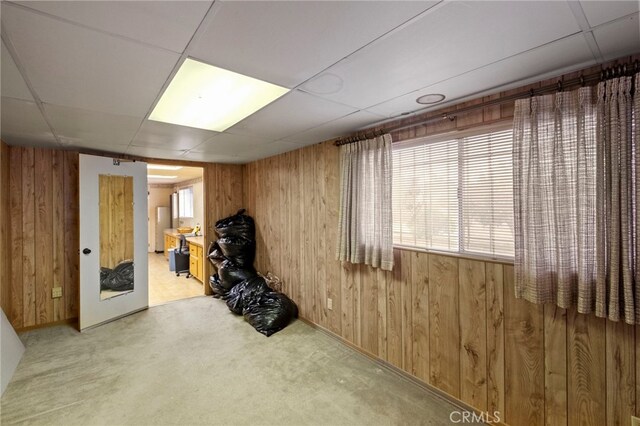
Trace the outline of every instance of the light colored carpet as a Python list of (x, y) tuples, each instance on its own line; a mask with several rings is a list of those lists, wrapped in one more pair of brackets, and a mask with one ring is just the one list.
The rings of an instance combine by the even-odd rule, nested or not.
[(27, 332), (20, 336), (28, 349), (1, 401), (1, 424), (86, 425), (183, 425), (207, 424), (228, 425), (437, 425), (450, 424), (449, 413), (457, 408), (393, 373), (332, 338), (300, 321), (296, 321), (284, 330), (268, 338), (258, 333), (240, 317), (231, 314), (223, 302), (209, 297), (196, 297), (159, 306), (82, 333), (66, 325)]

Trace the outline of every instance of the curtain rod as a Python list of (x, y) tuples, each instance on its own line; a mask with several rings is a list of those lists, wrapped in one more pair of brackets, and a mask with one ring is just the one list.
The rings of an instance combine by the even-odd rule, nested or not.
[(456, 111), (446, 112), (439, 116), (431, 117), (408, 124), (397, 124), (385, 128), (368, 130), (363, 131), (351, 136), (337, 139), (334, 144), (337, 146), (348, 144), (368, 139), (388, 133), (407, 129), (422, 125), (434, 123), (444, 120), (454, 121), (458, 115), (463, 115), (477, 110), (512, 102), (516, 100), (539, 95), (561, 92), (566, 89), (578, 86), (582, 87), (610, 79), (632, 75), (640, 71), (640, 61), (637, 60), (632, 63), (628, 63), (617, 65), (604, 69), (599, 72), (581, 76), (564, 81), (560, 80), (555, 84), (551, 84), (546, 86), (531, 89), (527, 92), (521, 92), (462, 108)]

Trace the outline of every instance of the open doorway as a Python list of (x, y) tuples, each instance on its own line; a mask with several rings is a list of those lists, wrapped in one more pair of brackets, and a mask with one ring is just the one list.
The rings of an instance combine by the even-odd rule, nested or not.
[(150, 162), (147, 169), (148, 187), (148, 213), (149, 239), (148, 243), (149, 293), (149, 307), (186, 298), (204, 295), (204, 254), (205, 250), (203, 233), (204, 213), (203, 172), (202, 167), (190, 167)]

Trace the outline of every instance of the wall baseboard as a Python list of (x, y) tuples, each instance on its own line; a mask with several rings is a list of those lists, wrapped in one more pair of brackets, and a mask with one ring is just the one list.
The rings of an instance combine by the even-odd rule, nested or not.
[(16, 329), (16, 333), (20, 333), (38, 329), (51, 327), (61, 325), (71, 325), (77, 330), (79, 330), (78, 322), (78, 318), (71, 318), (63, 320), (48, 323), (30, 326)]

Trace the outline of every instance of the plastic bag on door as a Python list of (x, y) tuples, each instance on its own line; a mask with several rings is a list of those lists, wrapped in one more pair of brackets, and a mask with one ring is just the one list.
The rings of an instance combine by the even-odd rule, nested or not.
[(106, 268), (101, 268), (100, 275), (100, 290), (126, 291), (134, 290), (134, 265), (132, 260), (126, 260), (121, 262), (112, 269)]

